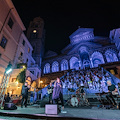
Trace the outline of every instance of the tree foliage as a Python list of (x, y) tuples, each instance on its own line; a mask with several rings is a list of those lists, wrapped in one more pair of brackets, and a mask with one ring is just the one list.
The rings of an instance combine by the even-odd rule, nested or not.
[(21, 71), (18, 75), (16, 79), (19, 83), (24, 83), (25, 82), (26, 74), (26, 70), (22, 70), (24, 71)]

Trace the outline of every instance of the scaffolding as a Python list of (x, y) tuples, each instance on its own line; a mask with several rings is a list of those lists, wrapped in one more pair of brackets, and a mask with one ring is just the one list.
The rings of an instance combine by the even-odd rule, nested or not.
[(2, 110), (4, 100), (5, 94), (9, 80), (10, 74), (8, 74), (4, 73), (4, 74), (0, 88), (1, 92), (0, 90), (0, 100), (1, 104), (0, 102), (0, 107)]

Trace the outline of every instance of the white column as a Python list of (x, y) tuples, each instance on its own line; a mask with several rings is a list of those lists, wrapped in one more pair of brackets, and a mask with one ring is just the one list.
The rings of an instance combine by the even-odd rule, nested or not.
[(81, 61), (79, 59), (78, 64), (79, 62), (79, 68), (81, 68)]
[(91, 67), (93, 68), (93, 65), (92, 58), (90, 58)]

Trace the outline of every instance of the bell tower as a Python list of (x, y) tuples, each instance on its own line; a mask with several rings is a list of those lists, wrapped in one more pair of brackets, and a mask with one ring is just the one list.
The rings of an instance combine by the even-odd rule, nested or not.
[(44, 53), (44, 49), (45, 37), (44, 22), (44, 20), (42, 18), (38, 17), (37, 17), (33, 19), (34, 20), (30, 22), (27, 32), (27, 37), (33, 48), (33, 50), (32, 55), (36, 62), (36, 64), (38, 64), (40, 68), (41, 66), (42, 58)]

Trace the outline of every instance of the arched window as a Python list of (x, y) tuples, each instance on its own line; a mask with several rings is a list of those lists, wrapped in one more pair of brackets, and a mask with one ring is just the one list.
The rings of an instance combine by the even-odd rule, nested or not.
[(56, 61), (55, 60), (52, 64), (52, 72), (55, 72), (59, 71), (59, 63)]
[(82, 66), (78, 64), (80, 64), (77, 57), (72, 57), (70, 60), (70, 69), (75, 69), (73, 68), (78, 69), (80, 68), (78, 67)]
[(62, 59), (61, 66), (61, 71), (66, 70), (68, 70), (68, 61), (64, 59), (63, 61)]
[(117, 55), (116, 55), (114, 50), (109, 49), (109, 50), (106, 51), (105, 54), (107, 62), (113, 62), (118, 61)]
[(50, 64), (48, 63), (46, 63), (44, 67), (44, 74), (49, 73), (50, 73)]
[(101, 60), (96, 58), (96, 59), (93, 60), (93, 67), (98, 67), (99, 64), (101, 64)]
[(93, 67), (98, 67), (99, 64), (103, 64), (104, 63), (104, 59), (102, 53), (98, 52), (94, 52), (91, 56), (91, 59), (90, 59), (92, 63), (91, 62), (92, 66)]

